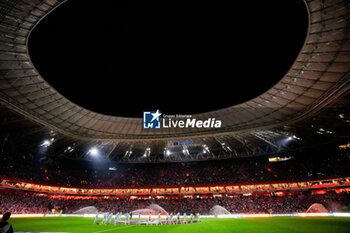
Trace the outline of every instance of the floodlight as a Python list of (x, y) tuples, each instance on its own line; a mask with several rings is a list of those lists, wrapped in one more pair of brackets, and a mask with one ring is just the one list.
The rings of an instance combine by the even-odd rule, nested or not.
[(40, 145), (43, 146), (47, 147), (51, 145), (51, 141), (50, 140), (46, 140)]
[(90, 149), (88, 153), (92, 155), (93, 156), (99, 155), (98, 154), (99, 152), (97, 148), (95, 147), (94, 147)]

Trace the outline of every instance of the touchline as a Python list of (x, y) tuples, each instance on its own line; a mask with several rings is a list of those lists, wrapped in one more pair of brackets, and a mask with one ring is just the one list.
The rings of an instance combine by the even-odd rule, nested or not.
[(198, 120), (195, 118), (189, 118), (185, 120), (174, 120), (170, 118), (165, 119), (164, 117), (163, 119), (163, 128), (174, 128), (178, 127), (179, 128), (221, 128), (222, 123), (221, 120), (217, 120), (214, 118), (208, 118), (208, 119), (204, 121), (202, 120)]

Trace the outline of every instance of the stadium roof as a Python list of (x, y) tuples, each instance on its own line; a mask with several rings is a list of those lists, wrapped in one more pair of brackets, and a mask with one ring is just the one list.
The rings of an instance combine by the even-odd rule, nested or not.
[(343, 102), (347, 100), (345, 96), (350, 87), (349, 82), (350, 60), (349, 1), (305, 1), (309, 16), (309, 27), (305, 42), (295, 62), (285, 76), (274, 86), (262, 95), (241, 104), (218, 110), (194, 115), (198, 119), (216, 118), (222, 120), (222, 127), (213, 129), (199, 128), (179, 128), (151, 130), (143, 129), (142, 118), (133, 118), (109, 116), (90, 111), (73, 103), (59, 93), (43, 79), (33, 65), (29, 56), (27, 44), (30, 33), (37, 23), (64, 1), (49, 0), (37, 1), (22, 0), (24, 1), (9, 0), (0, 2), (0, 94), (1, 112), (5, 122), (11, 117), (20, 119), (24, 115), (23, 121), (30, 125), (38, 125), (37, 130), (61, 135), (63, 145), (67, 145), (67, 141), (78, 144), (99, 145), (109, 155), (113, 155), (117, 150), (125, 156), (130, 149), (146, 152), (147, 148), (156, 154), (162, 154), (171, 145), (179, 146), (184, 155), (192, 153), (183, 152), (186, 145), (200, 145), (198, 150), (204, 150), (200, 147), (219, 148), (231, 155), (242, 153), (234, 150), (239, 146), (251, 152), (246, 154), (259, 154), (253, 145), (268, 145), (281, 149), (275, 142), (281, 138), (291, 136), (295, 123), (301, 125), (311, 119), (322, 116), (321, 112), (333, 104), (340, 103), (337, 114), (342, 114), (347, 108)]

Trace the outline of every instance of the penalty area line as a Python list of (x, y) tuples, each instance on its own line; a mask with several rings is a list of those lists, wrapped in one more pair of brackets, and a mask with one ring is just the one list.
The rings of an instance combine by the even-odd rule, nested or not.
[(110, 231), (115, 231), (120, 229), (131, 228), (129, 227), (133, 227), (136, 225), (131, 225), (133, 226), (127, 226), (116, 228), (109, 229), (100, 231), (92, 232), (94, 233), (98, 233)]

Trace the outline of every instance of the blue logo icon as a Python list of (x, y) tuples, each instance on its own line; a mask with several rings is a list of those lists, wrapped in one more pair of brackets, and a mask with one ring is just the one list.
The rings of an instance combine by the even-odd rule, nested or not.
[(162, 113), (159, 112), (159, 110), (155, 111), (157, 112), (152, 111), (154, 112), (147, 111), (149, 112), (143, 112), (143, 128), (146, 129), (160, 129), (161, 127), (161, 117), (160, 117)]

